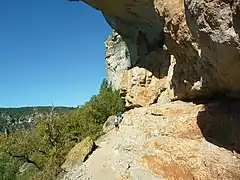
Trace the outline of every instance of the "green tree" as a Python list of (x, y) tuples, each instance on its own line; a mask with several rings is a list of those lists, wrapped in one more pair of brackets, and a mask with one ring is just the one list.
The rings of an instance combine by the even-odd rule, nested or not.
[(107, 91), (107, 92), (112, 91), (112, 89), (109, 84), (107, 79), (105, 77), (102, 81), (102, 83), (101, 83), (99, 92), (100, 94)]
[(117, 91), (103, 91), (103, 92), (98, 95), (98, 96), (93, 97), (89, 103), (92, 109), (92, 115), (96, 122), (97, 123), (102, 125), (107, 119), (108, 117), (112, 115), (116, 115), (119, 111), (124, 111), (124, 104), (122, 100), (119, 95), (119, 92)]
[(1, 155), (0, 158), (0, 179), (3, 180), (15, 180), (16, 178), (16, 173), (18, 172), (19, 168), (22, 164), (23, 163), (19, 160), (15, 158), (12, 158), (11, 156), (4, 154), (6, 155)]
[[(92, 137), (94, 139), (98, 138), (102, 133), (102, 127), (104, 123), (110, 115), (115, 115), (120, 111), (124, 111), (124, 104), (119, 94), (119, 91), (112, 90), (105, 78), (100, 87), (99, 94), (94, 96), (85, 104), (75, 110), (56, 116), (52, 116), (52, 113), (42, 116), (37, 122), (33, 128), (23, 131), (15, 131), (9, 136), (0, 136), (0, 157), (11, 157), (12, 159), (16, 159), (22, 162), (27, 162), (39, 169), (35, 172), (26, 172), (24, 178), (27, 179), (26, 176), (34, 176), (29, 179), (38, 179), (38, 180), (53, 179), (61, 172), (61, 166), (63, 163), (66, 155), (73, 146), (88, 136)], [(19, 167), (16, 163), (13, 163), (13, 167), (9, 167), (9, 174), (11, 171), (14, 177)], [(2, 166), (6, 165), (11, 160), (4, 160)]]

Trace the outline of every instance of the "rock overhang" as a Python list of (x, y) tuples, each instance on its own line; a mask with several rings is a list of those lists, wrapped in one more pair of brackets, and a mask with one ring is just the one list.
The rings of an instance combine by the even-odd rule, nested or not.
[[(157, 74), (151, 71), (156, 68), (147, 66), (148, 61), (153, 62), (152, 57), (158, 62), (158, 74), (168, 63), (169, 67), (168, 73), (164, 73), (165, 77), (161, 76), (159, 80), (160, 86), (156, 82), (156, 97), (164, 97), (171, 100), (181, 99), (208, 98), (218, 93), (222, 93), (234, 97), (240, 97), (240, 82), (239, 77), (240, 49), (239, 26), (240, 18), (239, 14), (240, 0), (227, 1), (215, 0), (210, 2), (205, 0), (176, 0), (172, 1), (166, 0), (125, 0), (121, 1), (111, 0), (85, 0), (83, 1), (98, 10), (102, 11), (103, 15), (112, 28), (121, 35), (121, 39), (126, 45), (127, 52), (130, 54), (130, 65), (124, 66), (117, 76), (135, 67), (145, 68), (147, 73)], [(129, 93), (134, 89), (139, 89), (136, 85), (142, 88), (140, 94), (146, 94), (149, 83), (152, 79), (150, 77), (149, 82), (142, 83), (142, 79), (138, 75), (130, 78), (128, 86), (127, 87), (131, 89), (124, 89), (125, 100), (131, 100), (125, 98), (138, 95)], [(161, 55), (166, 53), (160, 53), (164, 44), (167, 54), (169, 54), (165, 60)], [(131, 104), (139, 104), (140, 99), (136, 99), (136, 103)], [(225, 53), (224, 49), (230, 53)], [(117, 77), (118, 81), (122, 78)], [(106, 57), (107, 62), (109, 57)], [(114, 72), (109, 73), (114, 75)]]

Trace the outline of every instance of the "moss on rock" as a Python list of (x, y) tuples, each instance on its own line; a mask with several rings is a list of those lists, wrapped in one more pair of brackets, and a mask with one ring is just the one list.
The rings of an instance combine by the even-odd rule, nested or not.
[(95, 146), (95, 144), (91, 137), (87, 137), (82, 141), (74, 146), (70, 151), (66, 157), (66, 159), (63, 165), (62, 164), (62, 169), (66, 170), (64, 171), (69, 171), (75, 167), (76, 165), (80, 165), (86, 160), (88, 156), (93, 150)]

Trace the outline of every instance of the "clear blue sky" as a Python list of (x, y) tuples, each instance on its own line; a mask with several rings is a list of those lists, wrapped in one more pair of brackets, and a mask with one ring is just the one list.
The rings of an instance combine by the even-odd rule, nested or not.
[(0, 68), (1, 85), (0, 90), (0, 107), (12, 107), (42, 105), (51, 105), (52, 101), (54, 105), (69, 106), (76, 106), (82, 104), (86, 101), (93, 95), (97, 93), (102, 80), (106, 75), (104, 54), (105, 52), (104, 42), (111, 32), (110, 26), (106, 23), (101, 13), (81, 2), (75, 3), (64, 0), (0, 0), (0, 59), (1, 63)]

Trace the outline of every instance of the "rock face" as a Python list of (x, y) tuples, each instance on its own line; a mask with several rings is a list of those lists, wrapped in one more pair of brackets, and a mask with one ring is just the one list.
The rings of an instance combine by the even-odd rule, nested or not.
[(82, 141), (74, 146), (70, 151), (66, 157), (66, 159), (64, 163), (61, 168), (66, 171), (69, 171), (82, 164), (90, 154), (93, 150), (95, 146), (94, 142), (93, 141), (90, 137), (88, 137)]
[(240, 95), (240, 94), (237, 94), (240, 88), (239, 72), (240, 62), (240, 44), (238, 24), (240, 21), (239, 6), (240, 8), (240, 1), (236, 0), (228, 1), (224, 1), (218, 0), (210, 1), (202, 0), (198, 1), (194, 0), (186, 0), (185, 2), (187, 22), (189, 26), (191, 32), (194, 38), (198, 44), (201, 51), (200, 57), (200, 61), (205, 62), (210, 62), (213, 67), (215, 71), (212, 75), (215, 79), (217, 83), (218, 89), (222, 91), (230, 91), (236, 95)]
[(212, 102), (205, 105), (201, 104), (196, 104), (179, 101), (159, 105), (155, 104), (148, 107), (133, 109), (125, 113), (122, 123), (118, 131), (111, 131), (103, 137), (96, 144), (100, 147), (80, 166), (66, 174), (63, 179), (68, 180), (85, 180), (89, 179), (94, 180), (100, 180), (125, 179), (134, 180), (138, 179), (145, 180), (158, 180), (156, 179), (179, 180), (240, 180), (240, 133), (238, 129), (240, 124), (239, 120), (240, 116), (240, 103), (236, 101)]
[(145, 106), (157, 102), (161, 94), (161, 100), (168, 101), (173, 98), (174, 94), (172, 93), (169, 81), (171, 78), (172, 72), (172, 68), (175, 62), (174, 61), (167, 52), (166, 50), (158, 49), (160, 50), (150, 53), (145, 61), (139, 61), (137, 66), (130, 69), (131, 70), (124, 71), (122, 76), (121, 83), (121, 94), (125, 99), (127, 107), (136, 107)]
[[(130, 0), (117, 1), (103, 0), (84, 0), (90, 5), (102, 11), (107, 21), (118, 34), (117, 38), (109, 40), (112, 45), (107, 46), (107, 60), (108, 76), (114, 87), (122, 89), (124, 98), (129, 106), (142, 106), (151, 104), (157, 101), (161, 102), (167, 99), (173, 100), (180, 99), (193, 99), (201, 97), (207, 98), (217, 93), (221, 93), (238, 98), (240, 87), (239, 71), (240, 67), (240, 41), (239, 37), (240, 27), (240, 0), (225, 1), (221, 0), (214, 0), (210, 1), (204, 0), (151, 0), (153, 1), (143, 0), (136, 1)], [(155, 68), (160, 70), (162, 64), (168, 65), (168, 72), (172, 74), (166, 73), (164, 77), (155, 76), (157, 80), (149, 84), (141, 85), (142, 78), (136, 78), (136, 76), (142, 76), (144, 70), (148, 80), (151, 73), (155, 74), (151, 69)], [(163, 63), (152, 63), (153, 68), (146, 65), (148, 61), (155, 61)], [(128, 83), (124, 82), (127, 75), (128, 77)], [(168, 54), (169, 58), (165, 58), (165, 54)], [(142, 98), (139, 94), (144, 94), (144, 98)], [(163, 54), (161, 51), (167, 51)]]
[(114, 89), (120, 89), (120, 85), (123, 71), (128, 69), (131, 67), (131, 63), (130, 54), (128, 48), (126, 44), (122, 39), (121, 37), (117, 32), (113, 31), (112, 35), (110, 36), (109, 37), (105, 43), (105, 45), (107, 49), (105, 56), (106, 56), (106, 62), (107, 76), (109, 81), (111, 85)]
[[(220, 94), (240, 98), (240, 0), (111, 0), (83, 0), (88, 4), (97, 9), (102, 11), (104, 16), (114, 31), (105, 44), (107, 49), (106, 56), (108, 77), (113, 87), (120, 90), (122, 96), (126, 102), (126, 106), (132, 109), (124, 114), (124, 118), (119, 131), (109, 131), (98, 143), (99, 148), (84, 163), (65, 175), (63, 179), (89, 179), (93, 180), (132, 179), (153, 180), (158, 179), (177, 180), (240, 180), (240, 134), (238, 128), (240, 124), (240, 102), (235, 100), (227, 100), (211, 102), (206, 102), (207, 98)], [(198, 104), (183, 102), (178, 100), (191, 100), (196, 98), (205, 99), (205, 104)]]

